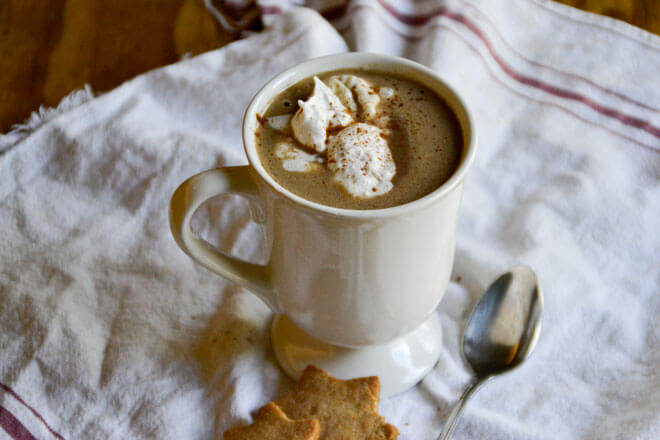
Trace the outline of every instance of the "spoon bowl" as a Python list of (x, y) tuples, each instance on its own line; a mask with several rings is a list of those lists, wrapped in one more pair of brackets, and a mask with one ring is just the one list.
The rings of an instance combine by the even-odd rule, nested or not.
[(471, 313), (464, 332), (462, 347), (463, 357), (475, 373), (473, 378), (449, 416), (439, 440), (445, 440), (449, 438), (468, 399), (478, 388), (495, 375), (510, 371), (518, 366), (529, 357), (536, 345), (540, 333), (543, 304), (543, 295), (536, 276), (532, 269), (523, 265), (518, 265), (496, 279), (487, 289)]
[(528, 266), (518, 265), (495, 280), (487, 289), (475, 307), (466, 326), (463, 338), (463, 356), (478, 377), (506, 372), (518, 366), (533, 352), (541, 327), (541, 317), (543, 306), (543, 297), (535, 274)]

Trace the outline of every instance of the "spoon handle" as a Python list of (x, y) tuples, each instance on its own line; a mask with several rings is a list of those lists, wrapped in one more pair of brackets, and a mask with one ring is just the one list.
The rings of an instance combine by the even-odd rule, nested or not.
[(438, 440), (448, 440), (453, 432), (457, 422), (463, 410), (468, 399), (486, 382), (487, 378), (476, 378), (466, 387), (459, 400), (453, 408), (444, 425), (443, 431), (438, 438)]

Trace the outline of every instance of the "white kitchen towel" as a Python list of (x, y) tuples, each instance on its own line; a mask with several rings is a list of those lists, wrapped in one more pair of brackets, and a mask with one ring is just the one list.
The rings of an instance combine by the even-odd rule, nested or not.
[[(519, 369), (487, 384), (469, 404), (454, 435), (455, 439), (660, 439), (660, 85), (660, 39), (628, 25), (541, 0), (309, 2), (324, 15), (281, 1), (262, 1), (265, 30), (218, 50), (144, 74), (99, 97), (84, 92), (53, 113), (44, 113), (0, 142), (0, 439), (219, 439), (225, 429), (250, 422), (255, 409), (288, 391), (292, 384), (275, 363), (268, 336), (269, 311), (257, 298), (193, 263), (175, 244), (168, 230), (168, 199), (177, 185), (191, 175), (214, 166), (246, 163), (240, 140), (240, 118), (250, 98), (272, 75), (306, 58), (353, 49), (402, 55), (430, 66), (462, 95), (474, 115), (479, 137), (477, 159), (467, 181), (460, 218), (453, 280), (437, 312), (443, 321), (445, 348), (435, 369), (415, 389), (380, 402), (380, 412), (401, 430), (400, 439), (435, 439), (470, 375), (459, 354), (459, 335), (471, 306), (495, 275), (520, 261), (536, 269), (545, 293), (544, 328), (535, 354)], [(200, 233), (222, 249), (255, 261), (265, 261), (268, 251), (243, 199), (211, 202), (195, 219)]]

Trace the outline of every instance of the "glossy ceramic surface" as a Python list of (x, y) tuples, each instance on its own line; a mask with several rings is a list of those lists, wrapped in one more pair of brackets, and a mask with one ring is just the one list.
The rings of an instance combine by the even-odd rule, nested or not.
[[(183, 183), (173, 195), (170, 207), (170, 222), (173, 235), (183, 250), (199, 263), (259, 295), (276, 313), (285, 315), (300, 329), (325, 343), (345, 347), (366, 347), (391, 342), (414, 331), (419, 333), (440, 301), (448, 283), (453, 263), (457, 221), (464, 180), (475, 154), (474, 130), (467, 111), (455, 93), (430, 70), (416, 63), (396, 57), (364, 53), (348, 53), (309, 60), (280, 74), (263, 87), (246, 110), (243, 126), (243, 142), (250, 166), (213, 169), (195, 176)], [(391, 208), (374, 210), (347, 210), (316, 204), (287, 191), (270, 177), (259, 162), (254, 140), (258, 117), (281, 91), (302, 79), (322, 72), (344, 68), (362, 68), (407, 76), (423, 83), (444, 98), (456, 113), (464, 134), (464, 150), (461, 165), (450, 179), (434, 192), (413, 202)], [(220, 253), (190, 230), (190, 221), (196, 209), (212, 196), (227, 192), (240, 193), (252, 199), (263, 214), (270, 259), (267, 266), (257, 266)], [(362, 361), (369, 363), (370, 356), (358, 357)], [(383, 360), (384, 364), (396, 369), (393, 363)]]
[(272, 326), (272, 337), (273, 347), (278, 361), (290, 377), (297, 379), (307, 366), (311, 364), (319, 366), (335, 377), (343, 379), (378, 375), (381, 385), (381, 398), (385, 398), (407, 390), (419, 382), (433, 367), (437, 361), (442, 345), (442, 330), (438, 315), (434, 313), (414, 331), (387, 343), (354, 349), (337, 346), (325, 343), (308, 335), (283, 315), (276, 316)]

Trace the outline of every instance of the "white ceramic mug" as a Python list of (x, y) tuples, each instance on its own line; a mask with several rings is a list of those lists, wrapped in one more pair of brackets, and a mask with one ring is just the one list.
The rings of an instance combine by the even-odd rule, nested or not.
[[(412, 331), (426, 320), (439, 303), (448, 284), (453, 263), (457, 220), (464, 180), (475, 154), (475, 136), (469, 114), (460, 99), (434, 72), (419, 64), (401, 58), (367, 53), (346, 53), (309, 60), (287, 70), (269, 81), (256, 95), (247, 109), (243, 123), (243, 143), (250, 166), (228, 167), (209, 170), (188, 179), (174, 192), (170, 207), (170, 221), (172, 232), (179, 246), (198, 263), (255, 293), (278, 314), (284, 314), (308, 334), (333, 345), (356, 347), (384, 343)], [(412, 202), (386, 209), (362, 210), (341, 209), (312, 202), (292, 193), (275, 181), (265, 170), (255, 148), (255, 132), (258, 126), (257, 115), (262, 114), (279, 93), (302, 79), (327, 71), (354, 68), (405, 76), (424, 84), (444, 99), (453, 110), (459, 120), (464, 140), (463, 154), (459, 167), (447, 182), (428, 195)], [(210, 198), (223, 193), (235, 193), (246, 195), (263, 209), (270, 260), (266, 266), (251, 264), (221, 253), (191, 231), (190, 222), (195, 210)]]

